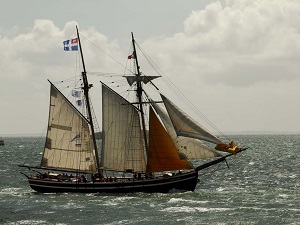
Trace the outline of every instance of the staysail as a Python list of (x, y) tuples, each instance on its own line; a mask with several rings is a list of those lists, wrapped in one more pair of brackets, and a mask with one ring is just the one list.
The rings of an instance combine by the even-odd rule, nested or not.
[(189, 138), (190, 137), (177, 136), (171, 121), (167, 113), (159, 106), (154, 102), (152, 102), (152, 105), (162, 121), (168, 132), (173, 141), (176, 146), (176, 148), (188, 158), (191, 159), (204, 158), (208, 158), (220, 156), (218, 153), (212, 150), (206, 145), (201, 141), (199, 139)]
[(115, 92), (103, 84), (102, 87), (102, 96), (103, 138), (102, 145), (101, 164), (104, 168), (111, 169), (118, 171), (124, 171), (131, 170), (135, 172), (146, 172), (146, 165), (144, 155), (144, 148), (142, 140), (142, 134), (139, 115), (137, 109), (126, 100)]
[(217, 144), (222, 143), (222, 141), (209, 132), (203, 127), (194, 120), (179, 108), (167, 98), (163, 95), (161, 95), (162, 98), (166, 108), (174, 127), (177, 134), (178, 135), (188, 137), (196, 138)]
[(72, 171), (95, 172), (96, 170), (95, 162), (91, 140), (89, 126), (87, 121), (83, 116), (58, 90), (51, 82), (49, 115), (48, 127), (45, 146), (41, 163), (41, 168), (56, 169), (63, 169)]
[(166, 171), (179, 170), (191, 169), (194, 167), (190, 163), (186, 158), (181, 159), (177, 149), (169, 135), (157, 117), (152, 107), (150, 107), (149, 118), (149, 149), (147, 157), (148, 157), (147, 172), (149, 173)]

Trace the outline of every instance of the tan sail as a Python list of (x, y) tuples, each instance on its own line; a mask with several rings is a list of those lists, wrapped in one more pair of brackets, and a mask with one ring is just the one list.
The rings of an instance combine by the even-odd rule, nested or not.
[(47, 134), (45, 147), (41, 164), (41, 167), (45, 168), (64, 169), (74, 171), (95, 172), (96, 168), (88, 123), (85, 118), (81, 115), (79, 111), (75, 109), (69, 101), (51, 84), (50, 99), (49, 118)]
[(144, 157), (144, 149), (143, 145), (139, 114), (135, 107), (133, 106), (123, 98), (105, 85), (102, 85), (102, 95), (103, 129), (103, 139), (102, 146), (101, 165), (105, 168), (120, 171), (132, 170), (136, 172), (145, 172), (146, 168), (146, 165)]
[(169, 117), (165, 111), (157, 104), (153, 102), (152, 105), (162, 121), (174, 143), (176, 146), (176, 148), (188, 158), (190, 159), (203, 158), (208, 158), (220, 156), (217, 152), (213, 151), (206, 145), (201, 141), (197, 139), (180, 136), (177, 136), (171, 121)]
[(169, 115), (174, 127), (177, 134), (178, 135), (188, 137), (196, 138), (217, 144), (222, 143), (219, 139), (210, 133), (203, 127), (194, 120), (184, 112), (168, 99), (165, 96), (161, 95), (162, 98)]
[(149, 121), (149, 148), (147, 170), (148, 173), (157, 172), (177, 170), (192, 169), (193, 167), (187, 159), (181, 159), (175, 146), (172, 140), (159, 120), (151, 107), (150, 106)]

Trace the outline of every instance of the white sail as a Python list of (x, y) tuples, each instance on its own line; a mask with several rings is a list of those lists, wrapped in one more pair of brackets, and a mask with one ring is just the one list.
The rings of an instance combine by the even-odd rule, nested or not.
[(195, 138), (217, 144), (222, 143), (219, 139), (210, 133), (203, 127), (194, 120), (163, 95), (161, 95), (162, 98), (173, 125), (177, 134), (177, 135), (182, 136), (188, 137)]
[(122, 171), (131, 170), (137, 172), (146, 172), (146, 166), (144, 156), (144, 149), (143, 145), (139, 114), (135, 107), (132, 105), (122, 97), (106, 86), (102, 84), (102, 112), (103, 122), (102, 120), (103, 132), (102, 150), (101, 159), (101, 164), (104, 168)]
[(95, 162), (88, 123), (79, 111), (75, 109), (73, 105), (51, 84), (50, 99), (49, 117), (47, 134), (45, 147), (41, 164), (42, 168), (64, 169), (74, 171), (95, 172), (96, 170)]
[(183, 155), (190, 159), (201, 158), (208, 158), (220, 156), (219, 154), (214, 151), (213, 151), (206, 145), (201, 141), (197, 139), (180, 136), (177, 136), (171, 121), (169, 117), (165, 111), (157, 104), (153, 102), (152, 104), (155, 110), (160, 117), (163, 123), (179, 152), (185, 154)]

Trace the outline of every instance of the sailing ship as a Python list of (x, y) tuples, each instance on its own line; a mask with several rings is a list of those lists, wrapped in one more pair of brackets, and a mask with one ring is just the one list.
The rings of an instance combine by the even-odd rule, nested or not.
[[(102, 138), (101, 148), (99, 148), (96, 138), (94, 115), (89, 93), (91, 86), (88, 81), (78, 28), (76, 26), (78, 44), (83, 68), (82, 77), (83, 85), (82, 90), (85, 101), (85, 115), (78, 110), (62, 93), (54, 84), (50, 82), (50, 101), (48, 126), (44, 150), (41, 161), (39, 166), (30, 166), (23, 164), (18, 166), (27, 168), (35, 174), (21, 173), (27, 177), (30, 186), (33, 190), (44, 193), (57, 192), (106, 193), (158, 192), (165, 193), (177, 191), (194, 191), (198, 182), (198, 171), (224, 161), (228, 157), (246, 150), (236, 146), (233, 141), (227, 145), (189, 116), (164, 95), (160, 93), (161, 101), (155, 101), (145, 94), (143, 86), (149, 83), (153, 85), (152, 80), (159, 76), (146, 76), (141, 73), (136, 50), (136, 43), (132, 33), (133, 54), (129, 57), (133, 59), (136, 67), (135, 74), (126, 77), (129, 84), (135, 86), (136, 102), (130, 102), (102, 82)], [(212, 160), (198, 166), (194, 167), (190, 160), (196, 158), (213, 158)], [(204, 142), (216, 144), (215, 150), (207, 146)], [(145, 113), (146, 109), (149, 115)]]

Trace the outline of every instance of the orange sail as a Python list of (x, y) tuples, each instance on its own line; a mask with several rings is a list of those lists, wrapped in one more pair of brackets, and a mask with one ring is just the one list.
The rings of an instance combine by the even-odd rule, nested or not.
[(181, 159), (175, 146), (172, 140), (159, 120), (153, 110), (150, 106), (149, 131), (149, 141), (148, 158), (147, 171), (148, 173), (166, 171), (179, 170), (192, 169), (193, 167), (187, 159)]

